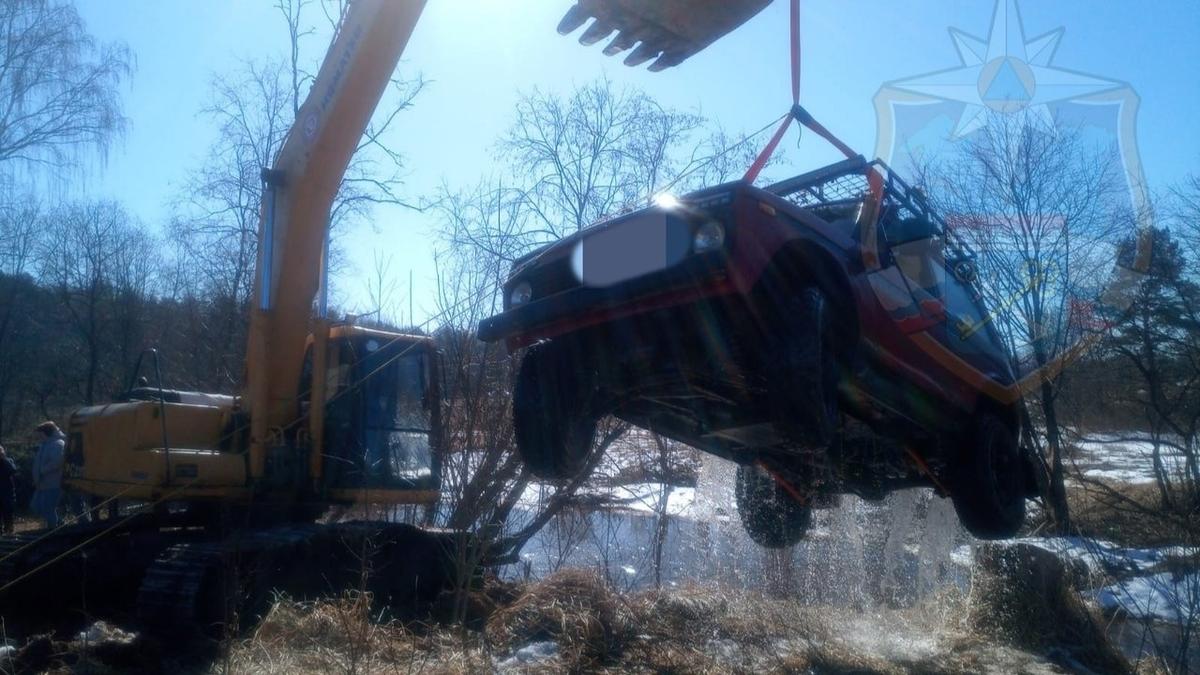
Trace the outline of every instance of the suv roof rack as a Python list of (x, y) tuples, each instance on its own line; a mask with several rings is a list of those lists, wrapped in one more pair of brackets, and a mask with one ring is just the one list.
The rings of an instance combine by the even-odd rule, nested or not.
[(861, 155), (854, 157), (766, 186), (764, 190), (805, 208), (831, 206), (864, 199), (869, 192), (868, 171), (875, 168), (884, 179), (884, 212), (890, 209), (896, 211), (900, 217), (922, 218), (930, 221), (943, 236), (947, 260), (953, 262), (974, 259), (975, 253), (932, 207), (922, 191), (911, 186), (902, 179), (882, 160), (876, 159), (869, 162)]

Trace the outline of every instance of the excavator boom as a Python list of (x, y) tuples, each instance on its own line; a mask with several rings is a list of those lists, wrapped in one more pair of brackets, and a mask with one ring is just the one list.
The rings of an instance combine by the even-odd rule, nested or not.
[(355, 0), (350, 7), (271, 170), (264, 172), (263, 222), (259, 234), (259, 259), (247, 353), (246, 383), (251, 412), (250, 476), (253, 481), (263, 477), (268, 443), (299, 416), (297, 395), (313, 303), (323, 271), (322, 252), (326, 239), (331, 207), (348, 164), (390, 79), (425, 4), (424, 0)]

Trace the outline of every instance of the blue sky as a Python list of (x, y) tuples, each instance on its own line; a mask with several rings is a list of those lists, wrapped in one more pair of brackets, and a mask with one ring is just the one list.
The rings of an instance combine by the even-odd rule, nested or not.
[[(658, 74), (628, 68), (553, 31), (570, 0), (430, 0), (400, 66), (403, 74), (421, 73), (432, 82), (396, 128), (392, 143), (409, 159), (408, 194), (414, 198), (433, 193), (441, 184), (464, 187), (495, 171), (493, 145), (509, 124), (516, 96), (533, 88), (562, 92), (600, 76), (646, 90), (667, 106), (698, 111), (732, 131), (757, 129), (786, 111), (789, 104), (787, 65), (787, 2), (779, 0), (736, 32), (679, 67)], [(97, 39), (125, 41), (136, 56), (137, 69), (124, 96), (130, 133), (71, 195), (117, 199), (152, 227), (164, 223), (190, 169), (197, 166), (216, 133), (199, 114), (214, 74), (234, 70), (241, 60), (282, 55), (287, 41), (282, 21), (269, 0), (77, 0), (82, 16)], [(1052, 2), (1026, 0), (1019, 5), (1027, 40), (1061, 27), (1066, 31), (1053, 58), (1054, 66), (1128, 83), (1139, 95), (1138, 142), (1150, 187), (1160, 190), (1195, 169), (1200, 153), (1200, 84), (1195, 64), (1200, 62), (1200, 4), (1192, 0), (1162, 0), (1152, 3), (1070, 0)], [(854, 147), (869, 155), (875, 146), (877, 127), (872, 99), (882, 84), (960, 65), (948, 28), (987, 39), (995, 0), (926, 0), (922, 2), (802, 0), (803, 102), (814, 115)], [(365, 282), (375, 251), (393, 257), (393, 269), (403, 287), (412, 269), (417, 318), (432, 308), (433, 284), (431, 216), (395, 209), (380, 209), (372, 223), (357, 228), (342, 241), (352, 264), (335, 283), (335, 300), (346, 309), (365, 309)], [(793, 132), (782, 145), (788, 169), (803, 170), (837, 158), (833, 151), (808, 135), (798, 146)]]

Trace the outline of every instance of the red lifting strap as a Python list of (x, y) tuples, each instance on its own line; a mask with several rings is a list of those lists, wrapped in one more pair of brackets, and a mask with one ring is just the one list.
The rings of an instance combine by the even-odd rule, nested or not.
[(784, 118), (774, 134), (767, 144), (760, 152), (750, 167), (745, 174), (743, 178), (747, 183), (753, 183), (757, 178), (762, 169), (773, 154), (778, 144), (787, 130), (793, 118), (790, 115)]
[(773, 136), (760, 152), (744, 176), (744, 180), (753, 183), (774, 153), (779, 143), (793, 120), (817, 134), (829, 142), (850, 159), (858, 155), (848, 146), (815, 120), (800, 104), (801, 53), (800, 14), (799, 0), (791, 0), (790, 5), (791, 26), (790, 27), (792, 108), (783, 120)]

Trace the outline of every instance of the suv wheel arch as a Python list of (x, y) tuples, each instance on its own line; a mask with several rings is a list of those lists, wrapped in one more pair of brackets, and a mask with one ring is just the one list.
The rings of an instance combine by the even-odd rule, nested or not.
[(823, 247), (809, 241), (794, 241), (776, 252), (755, 285), (755, 295), (762, 296), (767, 288), (781, 283), (784, 287), (797, 288), (814, 285), (822, 291), (834, 308), (834, 329), (839, 341), (838, 359), (845, 364), (852, 363), (857, 354), (857, 347), (860, 334), (859, 318), (854, 295), (846, 272)]

